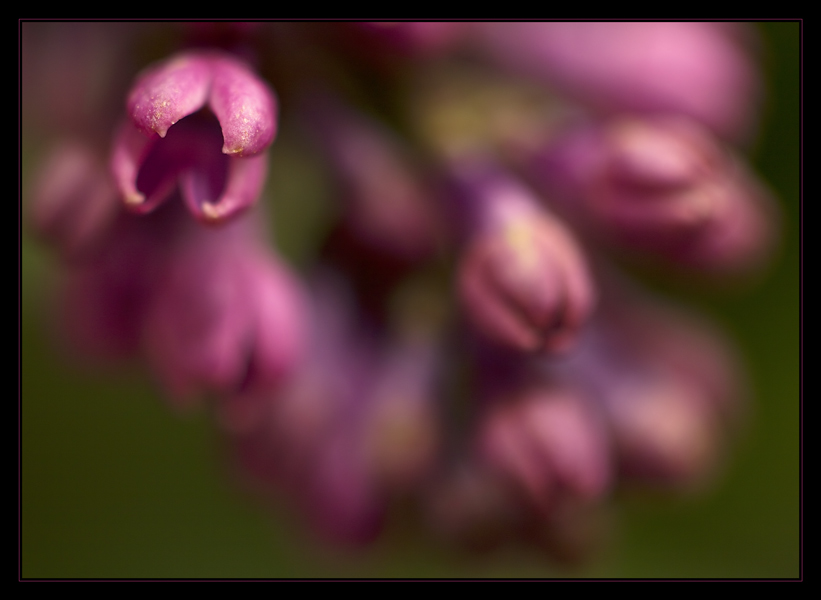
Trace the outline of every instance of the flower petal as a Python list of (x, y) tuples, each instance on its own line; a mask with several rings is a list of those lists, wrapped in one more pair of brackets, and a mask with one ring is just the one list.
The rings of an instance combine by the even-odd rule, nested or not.
[(110, 166), (117, 187), (127, 207), (140, 213), (147, 213), (159, 203), (157, 194), (152, 195), (152, 201), (148, 202), (145, 195), (137, 189), (137, 178), (145, 158), (158, 139), (147, 138), (129, 124), (124, 122), (114, 142)]
[(182, 174), (180, 181), (182, 196), (191, 213), (200, 221), (207, 224), (215, 224), (222, 223), (255, 204), (264, 186), (267, 174), (268, 158), (267, 152), (252, 157), (227, 161), (227, 172), (222, 179), (224, 183), (215, 182), (213, 170), (207, 171), (191, 169)]
[(128, 112), (137, 128), (147, 134), (153, 132), (164, 138), (170, 126), (182, 118), (195, 112), (204, 106), (212, 79), (210, 63), (206, 57), (198, 54), (182, 54), (160, 64), (149, 68), (139, 78), (130, 93), (127, 104)]
[(260, 153), (272, 143), (276, 134), (277, 118), (277, 107), (273, 91), (249, 69), (241, 63), (228, 57), (218, 56), (212, 59), (213, 83), (209, 99), (209, 105), (221, 124), (224, 140), (223, 152), (230, 155), (241, 156), (250, 156)]

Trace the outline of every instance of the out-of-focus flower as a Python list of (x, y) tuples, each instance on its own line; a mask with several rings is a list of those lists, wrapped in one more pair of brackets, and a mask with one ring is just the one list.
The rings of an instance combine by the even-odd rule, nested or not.
[(113, 183), (108, 174), (104, 161), (91, 146), (81, 140), (71, 139), (56, 143), (39, 168), (31, 198), (29, 213), (32, 228), (38, 237), (46, 241), (64, 257), (77, 257), (83, 255), (100, 242), (109, 230), (120, 209)]
[(692, 118), (728, 139), (747, 139), (757, 116), (761, 92), (761, 82), (743, 38), (745, 33), (734, 24), (702, 22), (525, 22), (491, 23), (475, 23), (472, 32), (482, 53), (509, 70), (544, 82), (602, 114), (612, 115), (626, 113), (683, 115)]
[(602, 419), (580, 392), (556, 382), (531, 382), (511, 391), (513, 397), (493, 399), (493, 405), (484, 416), (479, 435), (479, 451), (484, 461), (503, 478), (536, 510), (547, 513), (566, 495), (587, 500), (599, 498), (606, 490), (611, 479), (609, 445)]
[(619, 117), (601, 122), (570, 127), (533, 156), (526, 167), (546, 196), (598, 240), (706, 271), (737, 271), (760, 265), (771, 252), (777, 228), (775, 204), (767, 191), (734, 154), (694, 121), (677, 116), (650, 118)]
[(494, 340), (526, 352), (541, 350), (552, 352), (565, 350), (572, 344), (594, 305), (595, 293), (582, 252), (568, 229), (552, 215), (541, 209), (527, 189), (485, 165), (465, 165), (454, 168), (450, 174), (456, 201), (464, 212), (462, 218), (468, 230), (458, 269), (458, 285), (461, 300), (474, 326)]
[(410, 261), (418, 262), (429, 257), (441, 242), (444, 227), (441, 210), (421, 168), (413, 160), (408, 148), (388, 127), (327, 94), (316, 93), (300, 101), (300, 108), (304, 124), (333, 179), (342, 207), (342, 218), (353, 235), (372, 247)]
[(57, 296), (61, 329), (65, 334), (70, 345), (79, 350), (79, 354), (95, 361), (108, 361), (139, 356), (141, 349), (142, 328), (146, 308), (168, 254), (168, 247), (177, 218), (175, 211), (160, 211), (142, 220), (135, 220), (115, 202), (118, 210), (113, 220), (105, 230), (100, 232), (100, 238), (79, 256), (69, 255), (70, 261), (63, 275), (62, 290)]
[(130, 68), (139, 68), (135, 54), (135, 44), (152, 26), (139, 22), (54, 22), (22, 23), (21, 34), (21, 117), (28, 137), (48, 138), (56, 133), (63, 137), (85, 137), (108, 142), (111, 136), (111, 128), (120, 115), (121, 95), (127, 87)]
[(298, 282), (284, 264), (265, 246), (252, 214), (215, 230), (203, 229), (191, 224), (179, 235), (163, 269), (145, 316), (145, 341), (148, 360), (171, 395), (184, 402), (204, 392), (227, 394), (250, 393), (256, 385), (267, 389), (289, 374), (302, 357), (304, 329), (303, 299)]
[[(191, 52), (178, 55), (148, 69), (139, 76), (130, 93), (127, 104), (130, 122), (123, 124), (115, 142), (112, 158), (112, 167), (118, 187), (127, 206), (140, 213), (149, 212), (171, 195), (178, 186), (185, 203), (194, 216), (206, 223), (221, 222), (254, 204), (262, 190), (267, 172), (267, 156), (265, 151), (274, 139), (277, 125), (277, 104), (272, 90), (243, 63), (237, 59), (220, 52)], [(199, 111), (207, 105), (211, 112)]]
[(435, 344), (424, 338), (392, 339), (369, 334), (370, 328), (362, 328), (357, 309), (338, 278), (322, 274), (314, 282), (308, 353), (298, 369), (276, 390), (262, 388), (262, 416), (246, 431), (235, 431), (231, 442), (249, 478), (275, 484), (265, 492), (290, 498), (320, 537), (341, 543), (358, 545), (372, 540), (383, 528), (385, 514), (396, 499), (417, 494), (416, 487), (426, 478), (435, 464), (439, 433), (436, 418), (436, 377), (440, 367)]
[(536, 546), (558, 560), (572, 562), (584, 560), (599, 546), (606, 531), (605, 508), (611, 489), (618, 481), (609, 426), (596, 401), (579, 382), (530, 370), (519, 360), (513, 368), (478, 377), (481, 381), (476, 388), (482, 408), (473, 429), (470, 448), (457, 466), (445, 472), (431, 485), (425, 504), (428, 517), (446, 541), (478, 549), (489, 549), (507, 542), (523, 542)]
[(626, 481), (640, 482), (652, 486), (685, 489), (706, 482), (721, 463), (726, 445), (737, 429), (744, 412), (746, 390), (740, 370), (726, 341), (704, 321), (661, 305), (612, 281), (608, 283), (608, 302), (573, 356), (562, 362), (543, 366), (549, 372), (579, 381), (598, 402), (609, 425), (621, 478)]

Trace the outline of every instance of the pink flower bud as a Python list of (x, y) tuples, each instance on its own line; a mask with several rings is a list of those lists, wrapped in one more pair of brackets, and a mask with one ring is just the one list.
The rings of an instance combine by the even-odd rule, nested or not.
[(570, 216), (604, 240), (630, 250), (654, 254), (687, 267), (718, 271), (743, 270), (762, 263), (771, 250), (777, 227), (775, 205), (765, 189), (731, 152), (694, 121), (674, 117), (643, 119), (622, 117), (607, 122), (570, 129), (529, 166), (536, 177), (540, 179), (547, 195), (553, 198)]
[(683, 488), (704, 482), (720, 463), (725, 445), (738, 422), (744, 387), (732, 356), (721, 337), (705, 324), (662, 307), (632, 293), (611, 289), (607, 306), (602, 307), (598, 322), (590, 326), (590, 336), (581, 343), (577, 354), (557, 369), (587, 387), (592, 397), (596, 398), (610, 426), (621, 474), (624, 480), (662, 487)]
[(479, 450), (484, 459), (519, 491), (528, 502), (540, 512), (548, 512), (551, 505), (565, 495), (587, 501), (600, 497), (607, 489), (611, 477), (608, 436), (599, 415), (577, 392), (548, 382), (529, 386), (502, 400), (485, 415), (479, 434)]
[(472, 324), (491, 339), (521, 351), (531, 352), (538, 351), (559, 352), (571, 345), (592, 310), (595, 295), (584, 258), (569, 230), (551, 215), (538, 207), (529, 192), (511, 180), (501, 178), (481, 168), (477, 170), (468, 169), (459, 174), (457, 186), (465, 197), (466, 211), (473, 209), (476, 223), (468, 234), (458, 268), (458, 285), (461, 301)]
[(75, 258), (98, 245), (111, 228), (121, 208), (116, 200), (116, 191), (102, 159), (86, 144), (77, 140), (69, 140), (55, 146), (39, 169), (31, 198), (30, 212), (32, 227), (37, 235), (57, 248), (64, 257)]
[(147, 312), (145, 324), (145, 341), (148, 358), (162, 382), (174, 398), (184, 402), (203, 392), (213, 391), (229, 394), (244, 392), (250, 393), (258, 386), (266, 389), (288, 375), (301, 358), (303, 338), (303, 300), (296, 281), (282, 264), (255, 239), (252, 224), (242, 220), (216, 231), (196, 229), (188, 232), (178, 247), (174, 248)]

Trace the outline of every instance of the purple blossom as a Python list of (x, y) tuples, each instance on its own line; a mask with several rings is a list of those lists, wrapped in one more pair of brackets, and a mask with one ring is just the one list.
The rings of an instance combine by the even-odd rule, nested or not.
[(760, 265), (770, 252), (777, 227), (777, 214), (769, 192), (728, 148), (695, 122), (681, 117), (647, 118), (620, 117), (599, 122), (570, 127), (529, 158), (527, 168), (545, 194), (571, 218), (601, 239), (617, 246), (697, 269), (733, 272)]
[(485, 55), (509, 69), (553, 86), (601, 114), (612, 115), (636, 113), (643, 114), (679, 115), (692, 118), (729, 139), (747, 139), (753, 128), (761, 96), (761, 82), (751, 59), (745, 31), (734, 24), (702, 22), (513, 22), (509, 23), (477, 23), (474, 27), (475, 43)]
[(105, 236), (119, 212), (114, 186), (106, 171), (104, 161), (90, 145), (81, 140), (62, 140), (54, 146), (39, 168), (36, 186), (32, 193), (29, 215), (33, 232), (66, 257), (77, 257), (91, 251)]
[(267, 389), (288, 375), (302, 356), (304, 318), (300, 285), (284, 264), (268, 250), (259, 238), (254, 220), (247, 216), (216, 230), (205, 230), (192, 226), (183, 234), (164, 264), (161, 278), (146, 310), (144, 330), (147, 358), (172, 396), (183, 401), (207, 392), (230, 394), (241, 392), (251, 393), (257, 385)]
[(356, 546), (373, 540), (383, 527), (386, 513), (394, 499), (415, 494), (415, 488), (434, 468), (439, 434), (435, 416), (435, 385), (439, 367), (436, 346), (423, 338), (391, 339), (363, 334), (360, 317), (348, 294), (336, 277), (316, 276), (310, 304), (312, 308), (306, 358), (279, 389), (260, 388), (262, 394), (256, 399), (262, 410), (253, 427), (234, 431), (231, 443), (249, 481), (275, 482), (273, 489), (264, 489), (266, 493), (289, 498), (321, 538)]
[(594, 305), (595, 293), (583, 253), (570, 231), (552, 215), (543, 210), (525, 187), (480, 163), (457, 166), (451, 173), (454, 193), (464, 213), (463, 221), (468, 229), (458, 268), (459, 293), (467, 314), (477, 328), (493, 339), (522, 351), (563, 351), (571, 345)]
[(487, 464), (514, 487), (535, 510), (549, 512), (564, 494), (592, 501), (606, 492), (612, 478), (609, 451), (603, 420), (583, 394), (557, 382), (530, 382), (510, 391), (511, 397), (494, 399), (493, 405), (484, 416), (479, 436), (479, 453)]
[[(175, 56), (143, 72), (134, 84), (127, 102), (130, 123), (123, 124), (116, 140), (112, 156), (112, 169), (119, 189), (127, 206), (140, 213), (151, 211), (179, 186), (184, 201), (194, 216), (206, 223), (223, 221), (254, 204), (262, 190), (267, 170), (266, 150), (276, 135), (277, 104), (272, 90), (239, 60), (218, 52), (190, 52)], [(211, 114), (198, 114), (207, 105)]]

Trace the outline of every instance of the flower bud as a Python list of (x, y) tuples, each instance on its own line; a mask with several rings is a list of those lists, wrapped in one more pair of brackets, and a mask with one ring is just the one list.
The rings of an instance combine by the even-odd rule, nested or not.
[(597, 402), (609, 425), (621, 475), (625, 481), (658, 487), (685, 488), (706, 482), (723, 457), (723, 450), (738, 422), (745, 389), (737, 368), (721, 337), (705, 324), (624, 290), (609, 289), (608, 304), (601, 306), (597, 322), (590, 325), (589, 335), (579, 346), (579, 351), (564, 364), (554, 366), (559, 372), (583, 385)]
[(57, 248), (64, 257), (75, 258), (97, 246), (109, 231), (121, 208), (117, 202), (115, 189), (103, 162), (88, 145), (76, 140), (70, 140), (55, 146), (39, 169), (31, 199), (30, 213), (32, 226), (37, 235)]
[(194, 230), (173, 250), (146, 316), (145, 334), (146, 352), (160, 379), (174, 398), (185, 402), (202, 392), (213, 391), (229, 394), (252, 391), (257, 386), (266, 389), (290, 373), (302, 355), (303, 301), (297, 284), (285, 267), (253, 237), (252, 223), (241, 220), (222, 230)]
[(481, 169), (477, 171), (467, 170), (459, 175), (458, 186), (474, 213), (475, 224), (469, 232), (458, 268), (458, 285), (460, 298), (472, 324), (491, 339), (521, 351), (530, 352), (538, 351), (561, 352), (572, 344), (591, 311), (594, 303), (594, 292), (583, 256), (569, 230), (560, 222), (538, 207), (528, 191), (508, 179), (503, 179)]
[(730, 152), (694, 121), (673, 117), (641, 119), (622, 117), (610, 121), (573, 128), (556, 139), (550, 148), (533, 161), (529, 167), (549, 195), (574, 219), (607, 242), (635, 252), (656, 255), (685, 267), (716, 271), (746, 270), (761, 263), (772, 248), (776, 227), (775, 205), (767, 192)]
[(600, 497), (608, 487), (610, 476), (609, 442), (606, 431), (596, 412), (576, 392), (548, 383), (541, 384), (528, 386), (493, 407), (485, 417), (479, 433), (479, 450), (484, 459), (518, 490), (529, 504), (541, 512), (548, 512), (550, 506), (564, 495), (587, 501)]

